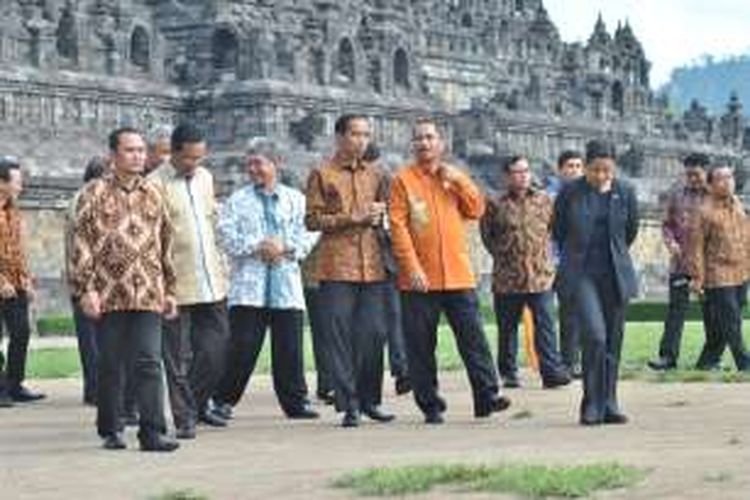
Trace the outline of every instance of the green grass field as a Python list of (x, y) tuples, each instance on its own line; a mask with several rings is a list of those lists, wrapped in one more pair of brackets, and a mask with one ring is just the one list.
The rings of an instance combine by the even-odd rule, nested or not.
[[(651, 322), (632, 322), (627, 324), (621, 371), (622, 378), (636, 378), (659, 382), (682, 381), (686, 382), (711, 380), (728, 382), (741, 381), (750, 381), (750, 377), (737, 374), (727, 351), (723, 363), (724, 370), (717, 373), (694, 372), (690, 370), (698, 356), (703, 343), (703, 331), (701, 322), (691, 322), (686, 325), (682, 346), (682, 351), (679, 370), (665, 375), (654, 374), (646, 368), (646, 361), (655, 355), (662, 329), (661, 323)], [(79, 376), (80, 368), (77, 350), (69, 349), (48, 349), (34, 350), (30, 352), (27, 373), (30, 378), (62, 378)], [(443, 325), (440, 329), (438, 355), (440, 369), (447, 371), (462, 369), (462, 365), (455, 346), (449, 327)], [(257, 373), (270, 373), (270, 338), (267, 338), (257, 366)], [(308, 370), (315, 370), (309, 333), (305, 334), (305, 362)], [(497, 329), (494, 323), (486, 323), (486, 330), (491, 349), (495, 352), (497, 345)], [(519, 361), (523, 365), (525, 361), (522, 348)]]

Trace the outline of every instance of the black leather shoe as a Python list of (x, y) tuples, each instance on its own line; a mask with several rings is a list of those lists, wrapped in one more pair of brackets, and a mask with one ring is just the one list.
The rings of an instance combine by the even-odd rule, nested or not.
[(511, 406), (511, 402), (509, 398), (500, 395), (496, 395), (485, 401), (478, 403), (475, 407), (474, 415), (478, 418), (484, 418), (489, 416), (493, 413), (504, 411)]
[(186, 426), (182, 427), (177, 427), (175, 437), (179, 440), (191, 440), (196, 438), (196, 430), (194, 426)]
[(407, 377), (402, 376), (396, 378), (395, 383), (395, 391), (398, 396), (407, 394), (412, 391), (412, 387), (410, 379)]
[(620, 425), (628, 423), (628, 419), (626, 415), (618, 412), (614, 412), (610, 413), (606, 413), (603, 419), (603, 423), (606, 424)]
[(117, 433), (106, 436), (103, 439), (102, 447), (107, 450), (123, 450), (127, 448), (127, 446), (121, 435)]
[(22, 402), (20, 403), (37, 401), (46, 398), (46, 394), (34, 392), (23, 386), (17, 386), (19, 387), (12, 388), (9, 392), (10, 397), (16, 402)]
[(395, 415), (388, 413), (384, 412), (379, 406), (374, 406), (367, 408), (363, 409), (362, 413), (372, 420), (383, 423), (391, 422), (395, 419)]
[(436, 412), (425, 413), (425, 424), (432, 425), (440, 425), (444, 423), (444, 418), (441, 412), (435, 411)]
[(308, 402), (299, 408), (285, 413), (289, 419), (304, 420), (308, 420), (315, 419), (319, 418), (319, 413), (312, 409)]
[(603, 422), (601, 419), (589, 417), (581, 416), (579, 420), (580, 425), (585, 426), (597, 426), (602, 424)]
[(656, 371), (665, 371), (672, 370), (676, 369), (676, 362), (667, 358), (661, 357), (655, 360), (649, 360), (647, 363), (648, 367)]
[(335, 402), (335, 395), (333, 389), (328, 391), (317, 391), (316, 394), (317, 399), (327, 405), (333, 405)]
[(220, 404), (214, 404), (210, 411), (214, 414), (227, 421), (233, 419), (233, 408), (230, 404), (226, 403)]
[(176, 440), (163, 435), (158, 435), (143, 439), (140, 442), (140, 447), (141, 451), (152, 452), (172, 452), (178, 449), (180, 445)]
[(360, 417), (358, 412), (354, 411), (347, 411), (344, 416), (341, 423), (341, 427), (347, 428), (351, 428), (358, 427), (360, 422)]
[(543, 380), (543, 389), (552, 389), (568, 385), (571, 383), (571, 379), (568, 375), (560, 374), (553, 377), (550, 377)]
[(6, 408), (13, 407), (15, 404), (11, 397), (10, 396), (5, 390), (0, 388), (0, 408)]
[(213, 427), (227, 427), (228, 422), (213, 411), (203, 411), (199, 417), (199, 422), (206, 425)]

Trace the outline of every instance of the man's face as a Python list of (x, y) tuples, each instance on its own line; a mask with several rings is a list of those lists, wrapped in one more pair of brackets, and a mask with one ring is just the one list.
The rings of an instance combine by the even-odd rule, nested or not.
[(444, 142), (435, 124), (429, 123), (423, 123), (415, 126), (413, 130), (412, 145), (415, 156), (420, 163), (429, 163), (441, 159), (445, 148)]
[(339, 152), (348, 158), (353, 158), (360, 159), (364, 154), (371, 140), (371, 130), (369, 121), (363, 118), (355, 118), (349, 121), (347, 129), (343, 135), (337, 135), (337, 143)]
[(262, 155), (251, 155), (247, 157), (247, 168), (253, 183), (262, 186), (269, 187), (276, 181), (276, 172), (277, 168), (274, 162)]
[(113, 158), (115, 171), (128, 174), (139, 174), (144, 171), (146, 156), (146, 145), (144, 140), (140, 134), (129, 132), (120, 134), (116, 151), (113, 152)]
[(172, 158), (173, 165), (184, 175), (188, 177), (192, 177), (196, 170), (204, 160), (207, 155), (207, 145), (204, 141), (192, 143), (184, 143), (180, 150), (174, 152)]
[(15, 200), (19, 197), (23, 189), (23, 177), (20, 169), (11, 169), (9, 172), (9, 181), (0, 180), (0, 193), (1, 193), (8, 198)]
[(529, 164), (527, 158), (521, 158), (510, 166), (506, 174), (506, 182), (507, 186), (510, 191), (518, 193), (526, 191), (531, 187), (531, 174)]
[(713, 193), (717, 196), (723, 198), (732, 196), (735, 192), (735, 181), (732, 169), (729, 167), (721, 167), (714, 170), (712, 174), (711, 188)]
[(171, 150), (170, 140), (167, 138), (159, 138), (149, 147), (147, 163), (147, 167), (152, 170), (156, 168), (160, 165), (170, 160)]
[(614, 179), (615, 171), (616, 167), (615, 160), (611, 158), (596, 158), (587, 165), (585, 174), (588, 182), (593, 186), (597, 188), (602, 187)]
[(706, 174), (705, 170), (701, 167), (687, 167), (685, 170), (685, 174), (686, 184), (688, 188), (693, 189), (700, 189), (706, 185)]
[(583, 159), (574, 157), (567, 160), (559, 167), (559, 175), (564, 179), (571, 180), (576, 179), (582, 176), (584, 168)]

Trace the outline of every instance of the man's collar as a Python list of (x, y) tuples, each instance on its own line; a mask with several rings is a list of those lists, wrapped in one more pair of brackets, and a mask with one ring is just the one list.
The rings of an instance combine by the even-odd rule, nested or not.
[(128, 192), (132, 192), (139, 188), (143, 185), (144, 181), (143, 177), (140, 175), (124, 175), (113, 172), (109, 178), (111, 183), (116, 186)]

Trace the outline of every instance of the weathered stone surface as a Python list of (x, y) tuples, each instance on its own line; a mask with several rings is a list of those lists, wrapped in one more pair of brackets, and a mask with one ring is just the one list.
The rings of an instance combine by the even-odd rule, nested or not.
[[(607, 137), (617, 143), (626, 175), (633, 178), (648, 213), (653, 217), (658, 195), (678, 172), (682, 155), (696, 149), (740, 161), (750, 136), (738, 99), (732, 98), (723, 117), (712, 117), (697, 103), (681, 117), (672, 116), (665, 101), (655, 96), (649, 85), (649, 64), (644, 49), (627, 23), (610, 33), (599, 18), (587, 43), (564, 43), (540, 0), (335, 0), (44, 0), (5, 0), (0, 5), (0, 153), (19, 155), (30, 177), (30, 188), (23, 200), (34, 228), (32, 264), (46, 292), (40, 307), (55, 310), (59, 276), (59, 213), (78, 183), (87, 157), (105, 152), (107, 132), (126, 123), (150, 133), (183, 119), (192, 119), (208, 131), (213, 152), (211, 163), (225, 194), (244, 178), (239, 158), (249, 136), (271, 136), (286, 146), (287, 175), (301, 183), (310, 167), (330, 152), (333, 123), (338, 114), (354, 111), (371, 114), (384, 161), (395, 167), (409, 154), (409, 125), (415, 116), (431, 113), (444, 119), (454, 155), (491, 188), (499, 157), (511, 152), (527, 153), (541, 176), (563, 148), (580, 148), (591, 137)], [(650, 294), (666, 269), (658, 236), (647, 223), (638, 251), (647, 275), (643, 288)]]

